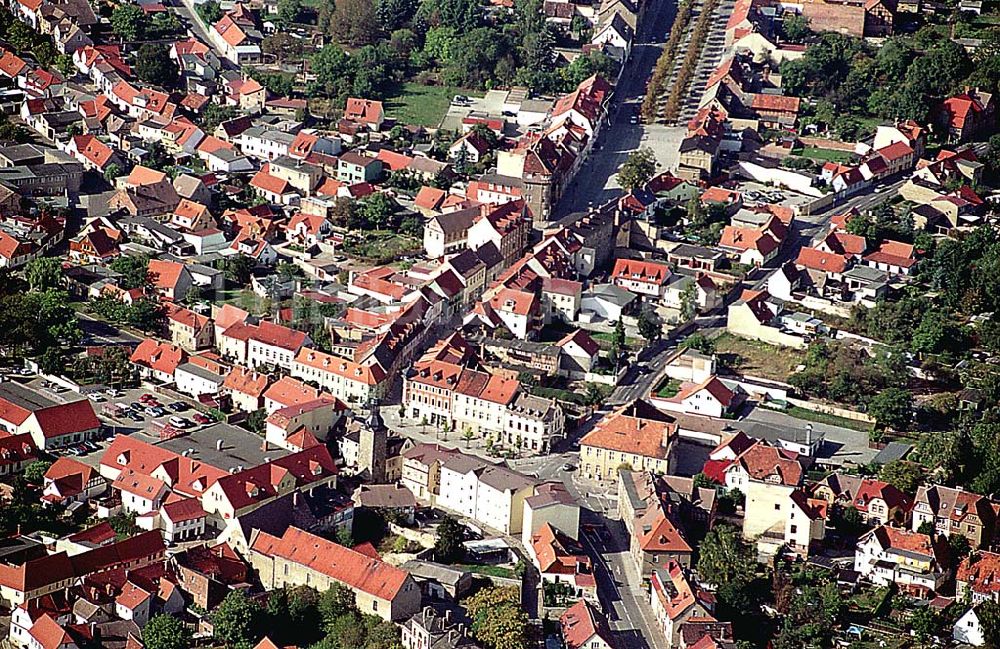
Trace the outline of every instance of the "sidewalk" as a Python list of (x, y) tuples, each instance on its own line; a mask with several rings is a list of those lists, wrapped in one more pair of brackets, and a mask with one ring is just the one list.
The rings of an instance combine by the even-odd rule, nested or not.
[[(380, 412), (383, 420), (388, 429), (402, 436), (410, 438), (419, 443), (425, 443), (438, 444), (459, 449), (464, 453), (480, 457), (492, 463), (504, 462), (505, 458), (501, 454), (493, 455), (489, 454), (485, 437), (478, 433), (470, 440), (464, 439), (461, 431), (452, 430), (446, 433), (438, 427), (430, 424), (423, 426), (412, 420), (401, 420), (399, 413), (399, 404), (381, 406)], [(545, 455), (528, 455), (511, 459), (512, 463), (516, 463), (520, 459), (544, 456)]]

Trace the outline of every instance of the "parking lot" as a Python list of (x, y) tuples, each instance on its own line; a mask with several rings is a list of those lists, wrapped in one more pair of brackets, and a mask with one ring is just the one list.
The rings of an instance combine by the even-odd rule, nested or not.
[(53, 454), (74, 457), (86, 463), (95, 465), (111, 439), (118, 434), (141, 434), (146, 441), (155, 442), (160, 440), (160, 431), (170, 427), (179, 432), (190, 432), (213, 425), (214, 420), (197, 411), (192, 400), (172, 398), (147, 388), (137, 388), (124, 390), (95, 392), (85, 396), (36, 376), (32, 378), (25, 376), (27, 386), (37, 390), (46, 397), (58, 402), (69, 402), (89, 398), (103, 427), (103, 438), (65, 449), (56, 450)]

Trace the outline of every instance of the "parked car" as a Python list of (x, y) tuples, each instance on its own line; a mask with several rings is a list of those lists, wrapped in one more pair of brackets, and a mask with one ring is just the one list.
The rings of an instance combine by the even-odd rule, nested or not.
[(171, 426), (182, 429), (189, 427), (189, 423), (186, 419), (174, 416), (171, 416), (168, 421)]
[(188, 405), (185, 403), (180, 401), (171, 403), (168, 407), (175, 412), (182, 412), (188, 409)]
[(88, 395), (88, 399), (96, 403), (101, 403), (105, 401), (105, 397), (98, 393), (92, 393)]
[(192, 416), (192, 419), (197, 423), (203, 425), (210, 423), (213, 420), (201, 413), (197, 413)]

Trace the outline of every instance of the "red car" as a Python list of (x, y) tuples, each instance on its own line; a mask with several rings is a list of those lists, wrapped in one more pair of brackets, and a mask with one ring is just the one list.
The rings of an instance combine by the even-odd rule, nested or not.
[(152, 394), (146, 393), (139, 397), (139, 401), (144, 404), (151, 402), (156, 401), (156, 399)]
[(193, 420), (199, 424), (207, 424), (211, 422), (211, 419), (203, 414), (197, 413), (192, 416)]

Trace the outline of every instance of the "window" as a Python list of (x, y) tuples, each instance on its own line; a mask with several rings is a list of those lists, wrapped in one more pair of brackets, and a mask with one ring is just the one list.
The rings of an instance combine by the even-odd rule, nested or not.
[(377, 600), (372, 602), (372, 609), (373, 611), (377, 611), (378, 609), (378, 602)]
[(791, 525), (790, 528), (790, 532), (793, 534), (797, 533), (797, 526), (795, 525)]
[(779, 511), (780, 509), (780, 503), (775, 503), (774, 505), (774, 509), (775, 511)]

